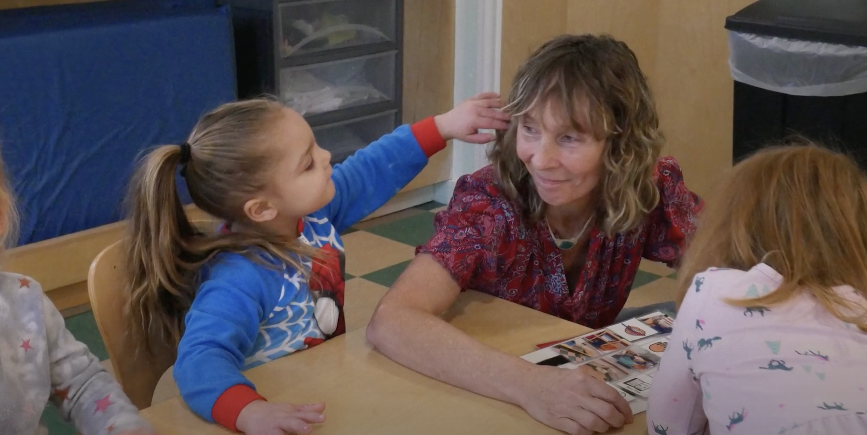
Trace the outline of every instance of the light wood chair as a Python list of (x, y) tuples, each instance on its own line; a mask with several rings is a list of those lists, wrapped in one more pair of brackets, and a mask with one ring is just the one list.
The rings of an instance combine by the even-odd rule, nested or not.
[[(176, 361), (176, 348), (166, 345), (155, 349), (155, 355), (151, 356), (143, 349), (137, 348), (127, 335), (127, 324), (125, 316), (125, 307), (128, 297), (124, 290), (125, 256), (122, 250), (124, 246), (122, 240), (114, 243), (103, 250), (92, 262), (88, 276), (88, 294), (97, 326), (105, 345), (115, 377), (134, 405), (141, 409), (151, 406), (154, 392), (161, 377)], [(205, 231), (215, 231), (216, 223), (212, 221), (194, 221), (194, 225)]]

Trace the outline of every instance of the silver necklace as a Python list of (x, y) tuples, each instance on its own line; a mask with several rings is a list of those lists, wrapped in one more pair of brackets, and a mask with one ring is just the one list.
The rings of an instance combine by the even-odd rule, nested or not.
[(563, 239), (557, 238), (554, 234), (549, 222), (546, 216), (545, 220), (551, 236), (555, 244), (558, 248), (562, 250), (566, 250), (570, 249), (576, 245), (579, 239), (583, 236), (594, 216), (595, 215), (591, 215), (587, 220), (584, 226), (581, 231), (576, 237)]

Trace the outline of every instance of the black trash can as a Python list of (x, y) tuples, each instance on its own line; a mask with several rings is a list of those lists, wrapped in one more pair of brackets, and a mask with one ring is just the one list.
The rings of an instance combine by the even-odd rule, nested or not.
[(727, 18), (725, 27), (729, 34), (731, 72), (734, 79), (733, 161), (737, 162), (767, 143), (795, 134), (826, 142), (847, 152), (857, 159), (863, 168), (867, 169), (867, 0), (760, 0)]

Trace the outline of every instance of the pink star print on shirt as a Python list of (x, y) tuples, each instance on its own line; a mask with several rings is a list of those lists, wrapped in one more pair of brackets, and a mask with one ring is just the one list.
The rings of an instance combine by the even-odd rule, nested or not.
[(108, 407), (114, 403), (109, 400), (110, 395), (111, 394), (107, 395), (101, 399), (95, 401), (96, 407), (94, 414), (101, 411), (101, 412), (105, 412)]
[(26, 351), (33, 349), (34, 348), (30, 345), (30, 341), (32, 340), (27, 339), (29, 340), (23, 340), (21, 345), (20, 347), (22, 348)]

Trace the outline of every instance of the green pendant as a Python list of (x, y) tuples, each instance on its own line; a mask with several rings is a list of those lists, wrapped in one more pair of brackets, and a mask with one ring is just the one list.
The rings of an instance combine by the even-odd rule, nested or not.
[(557, 246), (562, 250), (567, 250), (576, 245), (572, 242), (567, 240), (561, 240), (563, 241), (558, 241)]

